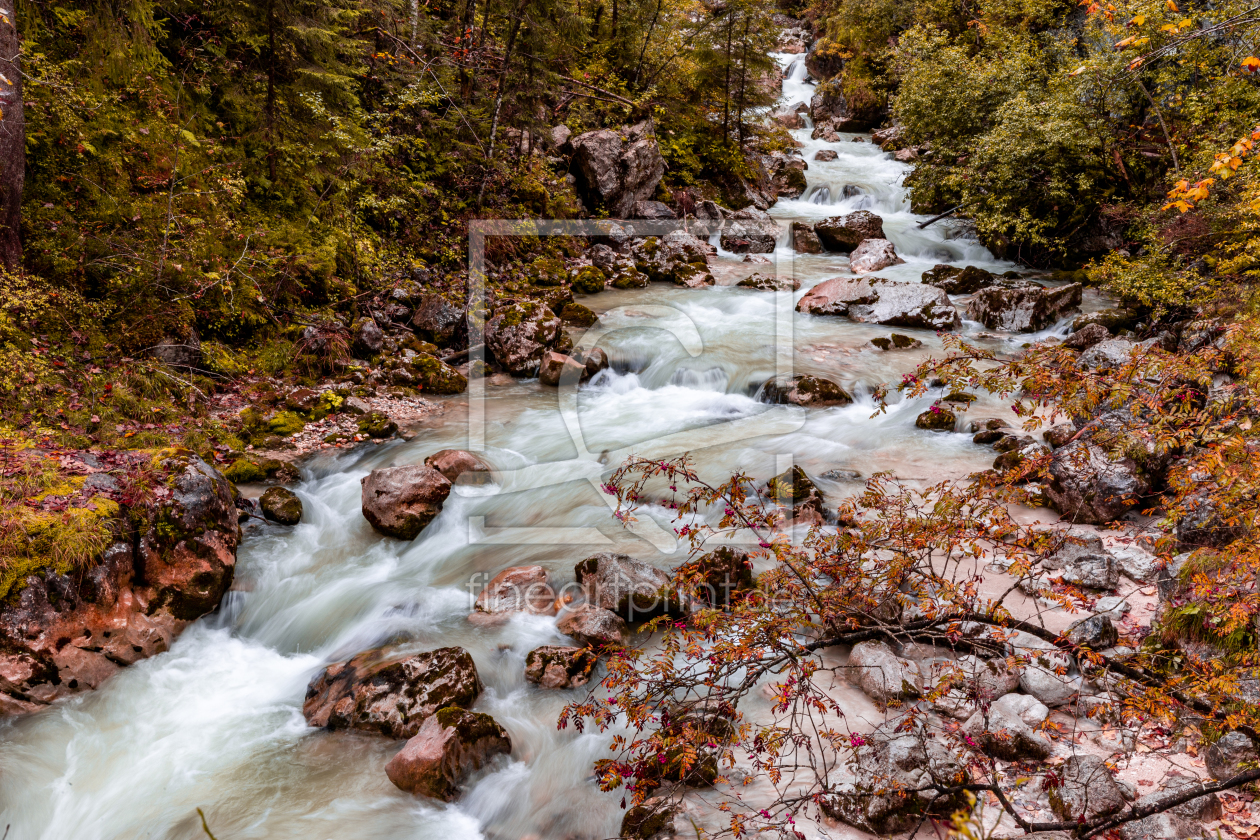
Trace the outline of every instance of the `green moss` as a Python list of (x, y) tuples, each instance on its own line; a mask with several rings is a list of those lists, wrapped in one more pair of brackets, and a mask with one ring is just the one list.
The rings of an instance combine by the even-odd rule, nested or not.
[(358, 432), (371, 438), (382, 439), (390, 437), (398, 431), (398, 425), (386, 415), (378, 411), (373, 411), (363, 415), (358, 422)]
[(559, 286), (563, 281), (565, 273), (563, 264), (557, 259), (546, 257), (538, 257), (531, 265), (531, 275), (534, 284), (540, 286)]
[(625, 269), (617, 274), (613, 280), (611, 285), (617, 289), (622, 290), (646, 287), (649, 283), (649, 278), (637, 269)]
[(588, 327), (598, 322), (598, 315), (592, 310), (585, 306), (575, 303), (571, 303), (565, 305), (559, 314), (563, 321), (579, 326)]
[(305, 425), (304, 419), (298, 414), (292, 411), (281, 411), (274, 415), (267, 423), (268, 432), (285, 437), (289, 437), (301, 431)]
[(238, 459), (223, 471), (224, 476), (234, 484), (251, 483), (262, 481), (266, 478), (266, 472), (258, 465), (246, 459)]
[(125, 529), (121, 505), (104, 497), (95, 497), (88, 506), (70, 508), (64, 511), (35, 511), (24, 507), (13, 507), (3, 515), (6, 520), (0, 547), (0, 603), (25, 588), (25, 578), (47, 568), (62, 575), (93, 561)]
[(467, 379), (452, 367), (432, 356), (422, 355), (412, 360), (408, 366), (417, 378), (423, 392), (438, 394), (454, 394), (463, 393), (467, 388)]
[(573, 291), (582, 294), (594, 294), (604, 291), (607, 279), (605, 273), (596, 266), (586, 266), (577, 271), (571, 282)]

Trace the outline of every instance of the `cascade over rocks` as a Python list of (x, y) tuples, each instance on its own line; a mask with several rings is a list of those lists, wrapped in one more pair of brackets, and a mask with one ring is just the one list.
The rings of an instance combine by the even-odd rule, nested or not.
[(825, 281), (812, 288), (797, 304), (797, 311), (818, 315), (842, 315), (859, 322), (896, 326), (943, 330), (956, 328), (960, 323), (958, 312), (943, 291), (919, 284), (890, 281), (882, 278), (842, 278)]
[(1010, 332), (1031, 332), (1046, 328), (1079, 307), (1082, 291), (1080, 284), (1072, 284), (1056, 289), (1051, 289), (1026, 281), (1014, 284), (981, 288), (966, 308), (968, 318), (981, 322), (988, 328)]
[(816, 223), (812, 228), (826, 250), (837, 252), (851, 252), (865, 239), (885, 239), (881, 217), (868, 211), (861, 210), (847, 215), (832, 217)]
[(488, 714), (470, 712), (457, 707), (448, 707), (440, 710), (426, 719), (418, 731), (385, 767), (386, 773), (392, 783), (400, 789), (419, 795), (450, 801), (458, 796), (461, 785), (471, 773), (484, 767), (496, 756), (510, 754), (513, 746), (507, 732)]
[(612, 217), (628, 217), (637, 202), (651, 199), (664, 173), (665, 165), (649, 123), (644, 122), (618, 129), (603, 129), (584, 133), (570, 138), (567, 145), (572, 149), (571, 170), (579, 196), (588, 207), (605, 209)]
[(482, 692), (482, 684), (471, 656), (461, 647), (447, 647), (414, 655), (394, 654), (382, 648), (366, 651), (345, 662), (330, 665), (313, 679), (308, 687), (303, 707), (303, 715), (311, 726), (333, 729), (355, 729), (381, 733), (394, 738), (411, 738), (419, 732), (422, 723), (440, 709), (450, 706), (470, 707)]
[[(35, 711), (50, 703), (98, 686), (122, 667), (165, 651), (190, 622), (216, 609), (233, 581), (240, 532), (231, 483), (199, 457), (184, 450), (171, 450), (159, 455), (155, 468), (170, 490), (169, 495), (129, 510), (101, 495), (92, 500), (98, 512), (117, 510), (112, 520), (113, 539), (91, 563), (63, 574), (49, 567), (16, 582), (10, 596), (0, 603), (0, 716)], [(97, 473), (98, 487), (110, 486), (111, 475)]]
[(540, 302), (532, 301), (511, 304), (497, 311), (485, 326), (485, 343), (496, 359), (507, 371), (515, 376), (531, 376), (535, 374), (546, 351), (555, 345), (562, 334), (561, 321), (549, 308)]
[(941, 796), (930, 786), (953, 787), (966, 781), (966, 772), (960, 760), (940, 739), (930, 737), (921, 724), (908, 732), (898, 733), (882, 727), (869, 735), (850, 761), (853, 781), (840, 784), (821, 799), (820, 806), (826, 815), (869, 832), (883, 836), (912, 829), (919, 823), (924, 813), (945, 817), (966, 804), (962, 792)]
[(413, 464), (375, 470), (361, 480), (362, 513), (373, 528), (384, 535), (412, 541), (441, 511), (444, 502), (451, 492), (451, 483), (443, 474), (428, 466)]
[(819, 407), (850, 404), (854, 400), (840, 385), (826, 379), (810, 375), (798, 375), (785, 379), (772, 379), (763, 386), (762, 397), (764, 401), (773, 404), (789, 404), (807, 407)]

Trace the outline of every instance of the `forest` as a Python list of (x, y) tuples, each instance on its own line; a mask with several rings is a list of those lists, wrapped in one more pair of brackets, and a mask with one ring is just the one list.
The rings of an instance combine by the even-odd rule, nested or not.
[(0, 819), (14, 839), (77, 837), (704, 838), (717, 837), (1192, 838), (1260, 836), (1260, 5), (1236, 0), (20, 0), (0, 5)]

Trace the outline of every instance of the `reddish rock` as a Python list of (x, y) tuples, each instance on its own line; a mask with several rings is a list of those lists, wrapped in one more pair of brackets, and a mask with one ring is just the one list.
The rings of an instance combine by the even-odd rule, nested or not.
[(611, 611), (589, 604), (583, 604), (564, 613), (557, 624), (557, 629), (563, 634), (571, 637), (588, 647), (597, 648), (605, 646), (625, 646), (628, 634), (628, 630), (625, 620)]
[(538, 373), (540, 384), (556, 387), (561, 384), (562, 379), (568, 384), (576, 385), (583, 377), (585, 370), (585, 366), (570, 356), (552, 351), (548, 351), (543, 354)]
[(309, 684), (303, 706), (303, 714), (310, 725), (332, 729), (356, 729), (378, 732), (397, 738), (410, 738), (418, 732), (422, 723), (439, 709), (449, 706), (469, 707), (482, 692), (482, 685), (471, 656), (461, 647), (448, 647), (410, 656), (392, 654), (382, 649), (364, 651), (346, 662), (330, 665)]
[(591, 672), (599, 659), (589, 648), (551, 645), (537, 648), (529, 653), (526, 658), (525, 676), (527, 680), (545, 689), (566, 689), (579, 687), (589, 683)]
[(121, 667), (165, 651), (189, 622), (215, 609), (232, 582), (240, 532), (229, 481), (191, 452), (176, 451), (161, 459), (156, 467), (169, 493), (146, 508), (123, 509), (114, 524), (115, 540), (92, 563), (64, 575), (47, 568), (16, 583), (12, 593), (0, 606), (0, 715), (25, 713), (101, 684)]
[(855, 249), (865, 239), (884, 239), (884, 234), (881, 217), (868, 211), (857, 211), (846, 215), (834, 217), (816, 223), (813, 229), (825, 248), (830, 251), (849, 252)]
[(477, 598), (476, 610), (487, 613), (524, 612), (547, 615), (555, 614), (556, 608), (556, 595), (549, 583), (549, 575), (541, 565), (508, 568), (495, 576)]
[(455, 708), (444, 708), (427, 719), (418, 732), (386, 766), (386, 774), (397, 788), (419, 795), (450, 801), (458, 796), (461, 785), (471, 773), (482, 768), (497, 755), (511, 754), (512, 746), (508, 734), (491, 716)]
[(489, 465), (479, 457), (465, 450), (445, 449), (428, 456), (423, 465), (437, 471), (453, 484), (462, 475), (469, 474), (464, 482), (479, 484), (489, 482), (491, 471)]
[(414, 464), (375, 470), (362, 479), (362, 513), (367, 520), (379, 533), (405, 540), (412, 540), (440, 513), (444, 502), (451, 492), (451, 482), (439, 471), (428, 466)]

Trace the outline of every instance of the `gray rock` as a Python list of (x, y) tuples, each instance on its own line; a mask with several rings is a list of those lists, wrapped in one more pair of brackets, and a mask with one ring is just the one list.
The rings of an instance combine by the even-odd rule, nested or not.
[(1064, 346), (1076, 350), (1086, 350), (1110, 338), (1110, 333), (1103, 324), (1093, 323), (1087, 325), (1071, 334), (1064, 342)]
[(852, 781), (839, 785), (821, 799), (820, 805), (825, 815), (881, 836), (905, 831), (917, 825), (923, 814), (948, 815), (959, 808), (964, 800), (961, 794), (940, 796), (928, 786), (952, 787), (965, 780), (965, 771), (961, 762), (939, 738), (930, 738), (921, 726), (909, 731), (900, 733), (876, 730), (857, 751), (849, 766), (855, 776)]
[(865, 239), (885, 239), (881, 216), (863, 210), (841, 216), (832, 217), (816, 223), (813, 228), (827, 251), (851, 252)]
[(1120, 837), (1124, 840), (1186, 840), (1202, 837), (1202, 827), (1174, 813), (1159, 813), (1143, 819), (1123, 824), (1119, 828)]
[(885, 239), (865, 239), (850, 253), (850, 269), (855, 273), (862, 274), (875, 272), (891, 266), (905, 263), (896, 253), (895, 248), (891, 242)]
[(1126, 798), (1102, 758), (1092, 755), (1074, 755), (1066, 761), (1060, 771), (1062, 783), (1050, 790), (1050, 804), (1053, 811), (1060, 819), (1073, 822), (1119, 811), (1126, 806)]
[(541, 301), (529, 300), (524, 302), (511, 304), (497, 311), (485, 326), (485, 343), (496, 359), (508, 372), (516, 376), (529, 376), (536, 373), (541, 363), (544, 353), (556, 343), (561, 334), (561, 320)]
[(671, 575), (645, 562), (622, 554), (603, 552), (587, 558), (575, 566), (576, 580), (583, 586), (589, 603), (617, 614), (629, 622), (643, 621), (665, 613), (681, 614), (684, 610), (678, 595), (673, 589)]
[(1104, 372), (1118, 369), (1130, 361), (1132, 352), (1138, 345), (1134, 342), (1121, 338), (1114, 338), (1101, 341), (1088, 349), (1076, 360), (1077, 367), (1083, 370), (1088, 370)]
[(678, 218), (673, 210), (662, 202), (651, 200), (636, 201), (631, 210), (630, 218), (659, 221), (669, 221)]
[(978, 711), (963, 724), (963, 731), (985, 751), (999, 758), (1010, 760), (1025, 758), (1044, 759), (1052, 753), (1052, 745), (1044, 736), (1034, 731), (1034, 727), (1042, 723), (1048, 717), (1049, 709), (1035, 698), (1020, 694), (1008, 694), (991, 703), (987, 715), (982, 711)]
[(1056, 708), (1068, 705), (1081, 688), (1082, 680), (1079, 676), (1073, 677), (1066, 674), (1059, 675), (1052, 669), (1034, 663), (1026, 667), (1020, 675), (1020, 686), (1022, 690), (1050, 708)]
[(1086, 524), (1099, 524), (1111, 521), (1138, 506), (1150, 488), (1147, 481), (1132, 458), (1112, 456), (1103, 448), (1084, 438), (1079, 438), (1054, 451), (1049, 468), (1050, 480), (1046, 487), (1046, 494), (1057, 511), (1072, 520)]
[(1077, 646), (1086, 646), (1096, 651), (1111, 647), (1117, 643), (1119, 635), (1110, 618), (1105, 615), (1094, 615), (1070, 624), (1063, 637)]
[(1006, 286), (993, 286), (979, 290), (966, 308), (968, 317), (984, 324), (987, 328), (1012, 332), (1033, 332), (1048, 327), (1079, 306), (1082, 292), (1080, 285), (1074, 284), (1050, 290), (1035, 283), (1028, 282)]
[(846, 678), (860, 688), (872, 699), (881, 703), (915, 697), (921, 693), (921, 679), (918, 666), (915, 662), (898, 657), (886, 643), (875, 641), (861, 642), (853, 648), (848, 661)]
[(922, 275), (922, 282), (941, 289), (949, 294), (960, 295), (971, 294), (983, 288), (1003, 283), (1002, 278), (976, 266), (968, 266), (962, 269), (942, 264), (938, 264)]
[(190, 326), (187, 330), (187, 335), (183, 337), (175, 336), (168, 336), (164, 338), (150, 350), (150, 354), (158, 360), (172, 367), (183, 368), (200, 368), (203, 363), (203, 356), (201, 344), (196, 330)]
[(1229, 779), (1242, 772), (1255, 768), (1260, 757), (1254, 742), (1244, 733), (1234, 730), (1227, 733), (1208, 748), (1204, 755), (1205, 766), (1212, 778), (1221, 781)]
[(588, 207), (603, 207), (613, 217), (626, 217), (637, 202), (651, 199), (664, 173), (665, 164), (647, 121), (617, 130), (602, 129), (571, 137), (568, 144), (573, 150), (571, 169), (579, 196)]
[(1104, 550), (1101, 539), (1094, 533), (1080, 529), (1072, 529), (1065, 535), (1063, 545), (1042, 564), (1048, 569), (1063, 569), (1062, 577), (1066, 582), (1091, 589), (1108, 590), (1114, 589), (1118, 582), (1118, 569), (1111, 555)]
[(780, 226), (765, 212), (754, 207), (747, 207), (731, 215), (724, 224), (721, 236), (721, 243), (723, 248), (734, 253), (770, 253), (774, 251)]
[(384, 334), (374, 319), (364, 317), (353, 328), (352, 351), (361, 358), (369, 358), (381, 352), (384, 345)]
[(843, 315), (854, 321), (892, 326), (913, 327), (938, 330), (955, 328), (961, 323), (957, 312), (945, 292), (920, 284), (895, 282), (879, 278), (835, 278), (823, 282), (809, 290), (797, 304), (797, 311), (818, 315)]

